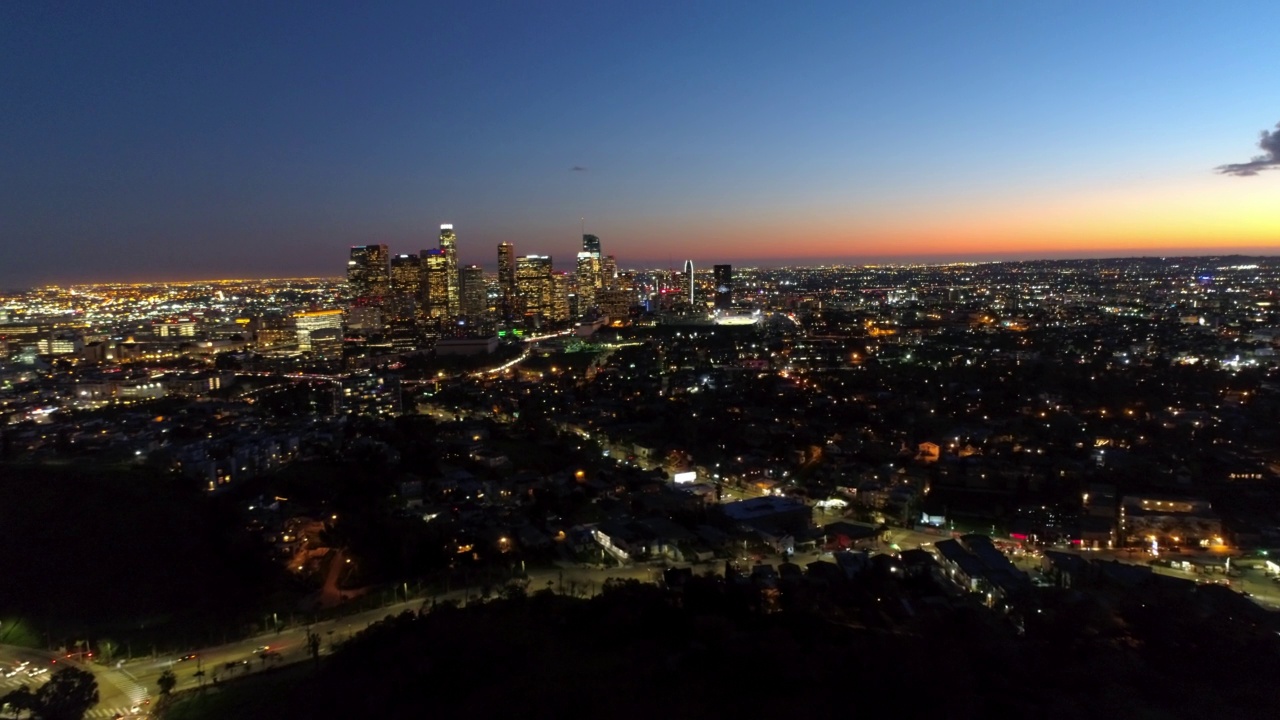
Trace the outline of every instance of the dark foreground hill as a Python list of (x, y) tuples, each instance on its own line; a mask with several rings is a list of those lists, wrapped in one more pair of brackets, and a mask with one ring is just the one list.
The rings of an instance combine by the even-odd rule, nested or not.
[(325, 658), (312, 671), (283, 673), (269, 692), (259, 684), (238, 703), (236, 682), (182, 703), (167, 717), (318, 718), (524, 717), (569, 718), (848, 717), (1011, 718), (1161, 718), (1272, 717), (1270, 681), (1280, 667), (1273, 633), (1229, 633), (1191, 616), (1121, 618), (1087, 602), (1067, 609), (1017, 635), (1006, 622), (980, 608), (965, 608), (891, 632), (834, 623), (804, 611), (762, 614), (748, 610), (720, 580), (697, 579), (679, 600), (652, 586), (624, 583), (589, 601), (543, 593), (464, 608), (448, 607), (386, 619)]

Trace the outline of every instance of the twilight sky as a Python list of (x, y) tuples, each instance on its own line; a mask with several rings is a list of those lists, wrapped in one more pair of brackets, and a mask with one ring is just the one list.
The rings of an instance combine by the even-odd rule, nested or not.
[(434, 245), (439, 223), (455, 223), (462, 260), (494, 266), (497, 242), (513, 241), (519, 254), (550, 253), (566, 269), (579, 248), (581, 217), (623, 266), (721, 262), (782, 264), (838, 260), (968, 259), (1220, 252), (1280, 253), (1280, 172), (1273, 172), (1280, 136), (1258, 139), (1280, 121), (1280, 2), (917, 1), (533, 2), (42, 2), (14, 0), (0, 5), (0, 287), (98, 280), (339, 275), (349, 245), (382, 242), (403, 253)]

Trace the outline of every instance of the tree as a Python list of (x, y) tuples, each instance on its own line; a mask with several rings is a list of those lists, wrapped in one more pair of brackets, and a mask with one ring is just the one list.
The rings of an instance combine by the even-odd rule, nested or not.
[(49, 681), (36, 692), (34, 698), (35, 714), (44, 720), (82, 720), (86, 712), (98, 702), (99, 694), (96, 680), (91, 672), (72, 667), (64, 667), (52, 675)]
[(168, 696), (177, 684), (177, 677), (171, 669), (167, 669), (160, 674), (156, 681), (159, 691), (162, 696)]
[(23, 685), (0, 697), (0, 707), (7, 705), (12, 712), (15, 719), (24, 711), (29, 711), (34, 709), (34, 697), (28, 686)]
[(306, 632), (306, 645), (307, 651), (316, 663), (319, 663), (319, 658), (321, 646), (321, 637), (309, 629)]

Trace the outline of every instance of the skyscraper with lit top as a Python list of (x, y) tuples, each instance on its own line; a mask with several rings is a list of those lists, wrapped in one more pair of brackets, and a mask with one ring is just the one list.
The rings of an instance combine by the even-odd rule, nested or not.
[(452, 224), (444, 224), (440, 225), (439, 248), (445, 257), (446, 267), (446, 292), (447, 304), (445, 314), (450, 317), (455, 317), (460, 314), (460, 300), (457, 251), (457, 238)]
[(517, 294), (525, 315), (534, 319), (551, 317), (552, 313), (553, 282), (552, 277), (552, 260), (550, 256), (538, 255), (529, 255), (516, 259), (516, 278)]
[(390, 292), (394, 313), (399, 319), (411, 319), (421, 298), (422, 276), (420, 257), (415, 254), (398, 254), (391, 257), (390, 264)]
[(487, 284), (482, 266), (477, 265), (468, 265), (459, 270), (461, 298), (461, 314), (472, 321), (480, 318), (487, 314), (488, 305)]

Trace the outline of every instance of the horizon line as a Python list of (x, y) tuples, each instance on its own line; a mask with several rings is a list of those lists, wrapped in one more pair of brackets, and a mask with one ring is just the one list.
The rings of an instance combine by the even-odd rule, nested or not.
[[(706, 261), (705, 269), (718, 264), (729, 264), (738, 269), (768, 269), (775, 270), (846, 267), (852, 268), (905, 267), (942, 267), (961, 264), (988, 265), (1037, 262), (1043, 261), (1058, 262), (1100, 260), (1152, 260), (1217, 258), (1236, 257), (1280, 258), (1280, 251), (1268, 253), (1237, 252), (1177, 254), (1176, 253), (1125, 255), (1076, 255), (1011, 258), (957, 259), (907, 259), (913, 256), (886, 256), (874, 259), (870, 258), (856, 261), (815, 258), (808, 262), (796, 262), (785, 260), (744, 259), (727, 261)], [(243, 282), (290, 281), (345, 281), (344, 275), (302, 275), (298, 276), (269, 276), (226, 278), (161, 279), (153, 280), (100, 280), (65, 283), (46, 283), (19, 288), (1, 288), (2, 293), (23, 292), (44, 288), (66, 288), (123, 285), (139, 286), (173, 284), (222, 284)], [(644, 272), (665, 271), (684, 272), (670, 267), (663, 268), (660, 263), (619, 266), (619, 270)], [(488, 273), (490, 266), (483, 266)]]

